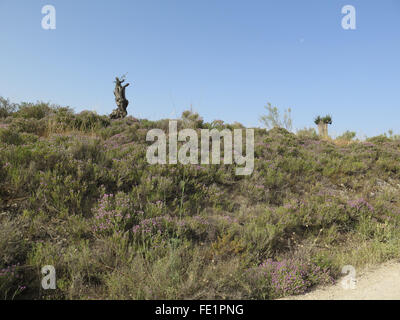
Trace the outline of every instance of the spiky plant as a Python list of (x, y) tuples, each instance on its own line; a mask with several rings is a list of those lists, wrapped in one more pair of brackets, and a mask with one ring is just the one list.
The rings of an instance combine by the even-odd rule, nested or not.
[(318, 125), (321, 123), (321, 117), (319, 116), (317, 116), (314, 121), (315, 124)]
[(318, 125), (320, 137), (321, 136), (325, 138), (328, 137), (328, 125), (332, 124), (332, 117), (329, 115), (324, 116), (326, 117), (317, 116), (314, 121), (315, 124)]
[(331, 125), (332, 123), (332, 117), (330, 115), (326, 115), (325, 117), (321, 119), (323, 123)]

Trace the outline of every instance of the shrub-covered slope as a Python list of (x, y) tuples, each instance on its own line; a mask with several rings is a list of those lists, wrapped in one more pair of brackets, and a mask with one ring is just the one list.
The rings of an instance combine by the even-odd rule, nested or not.
[[(148, 165), (146, 158), (146, 133), (151, 127), (168, 131), (168, 120), (152, 121), (129, 118), (113, 121), (90, 112), (74, 113), (69, 108), (56, 108), (43, 104), (24, 104), (17, 110), (3, 115), (0, 126), (0, 298), (67, 299), (268, 299), (305, 292), (317, 284), (334, 282), (343, 265), (362, 266), (387, 260), (399, 256), (400, 188), (400, 142), (381, 136), (365, 142), (342, 143), (320, 139), (310, 134), (296, 135), (283, 129), (255, 130), (255, 167), (252, 176), (235, 176), (235, 165)], [(185, 112), (178, 128), (240, 128), (241, 124), (225, 125), (221, 120), (206, 124), (195, 114)], [(41, 267), (54, 264), (57, 274), (57, 290), (41, 290)]]

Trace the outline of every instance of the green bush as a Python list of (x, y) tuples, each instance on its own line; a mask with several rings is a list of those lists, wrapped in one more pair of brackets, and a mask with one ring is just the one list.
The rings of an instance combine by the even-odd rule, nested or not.
[(7, 144), (14, 145), (18, 145), (22, 144), (24, 140), (23, 139), (19, 133), (11, 129), (3, 129), (1, 130), (0, 131), (0, 141)]
[(303, 128), (305, 129), (298, 130), (296, 134), (299, 138), (303, 138), (316, 139), (318, 138), (318, 135), (315, 129), (313, 128)]
[(6, 118), (11, 115), (18, 109), (18, 105), (14, 103), (11, 103), (9, 100), (2, 97), (0, 97), (0, 118)]
[(39, 120), (35, 118), (17, 118), (12, 121), (10, 126), (10, 130), (13, 130), (17, 132), (22, 132), (34, 134), (39, 136), (43, 136), (46, 133), (47, 129), (47, 123), (44, 118)]
[(354, 139), (356, 135), (356, 132), (347, 131), (345, 132), (341, 135), (336, 138), (339, 140), (341, 140), (350, 141)]
[(87, 132), (99, 129), (104, 128), (110, 125), (110, 120), (107, 116), (103, 116), (97, 115), (97, 113), (89, 111), (82, 111), (81, 113), (77, 114), (74, 120), (73, 126), (75, 129)]
[(13, 114), (14, 117), (19, 117), (27, 119), (33, 118), (39, 120), (44, 118), (53, 112), (54, 108), (49, 105), (49, 103), (38, 102), (37, 104), (23, 102), (19, 106), (19, 107), (18, 111)]
[(390, 138), (389, 138), (385, 135), (381, 135), (373, 137), (367, 139), (367, 142), (375, 143), (380, 144), (387, 142), (390, 142), (391, 141)]

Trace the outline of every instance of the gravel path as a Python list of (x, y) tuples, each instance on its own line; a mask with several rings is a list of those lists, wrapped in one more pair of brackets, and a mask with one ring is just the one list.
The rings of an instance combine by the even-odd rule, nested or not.
[(311, 292), (303, 295), (286, 298), (283, 300), (400, 300), (400, 262), (396, 261), (392, 261), (373, 268), (369, 268), (358, 275), (356, 275), (356, 283), (354, 289), (344, 289), (342, 282), (343, 278), (338, 281), (336, 285), (318, 288)]

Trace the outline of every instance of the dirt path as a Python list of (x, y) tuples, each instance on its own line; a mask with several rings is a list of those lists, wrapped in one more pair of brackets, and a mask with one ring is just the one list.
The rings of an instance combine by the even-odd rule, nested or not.
[(286, 298), (285, 300), (387, 300), (389, 299), (400, 300), (400, 262), (394, 261), (372, 268), (370, 268), (356, 275), (356, 282), (355, 289), (344, 289), (342, 285), (342, 278), (333, 286), (318, 288), (311, 292), (303, 295)]

